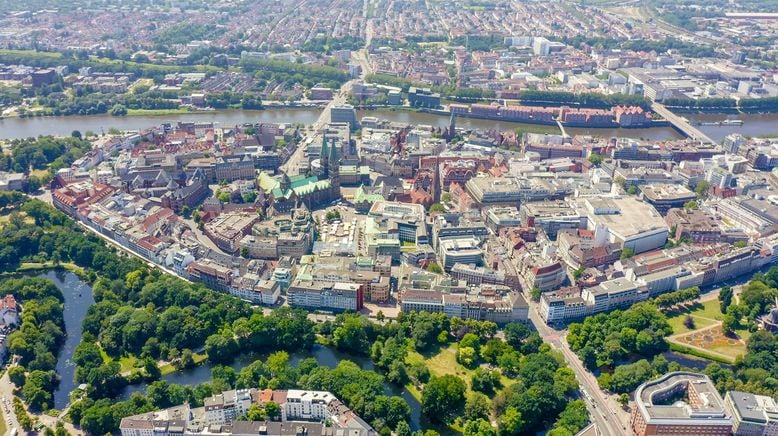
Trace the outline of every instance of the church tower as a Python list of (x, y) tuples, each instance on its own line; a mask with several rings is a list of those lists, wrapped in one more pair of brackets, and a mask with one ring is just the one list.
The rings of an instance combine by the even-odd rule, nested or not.
[(449, 125), (446, 137), (447, 142), (451, 142), (454, 137), (456, 134), (456, 114), (453, 112), (451, 112)]
[(327, 143), (326, 132), (322, 131), (322, 141), (320, 155), (320, 162), (322, 173), (321, 177), (325, 179), (329, 177), (329, 152)]
[(328, 176), (338, 198), (339, 197), (340, 187), (339, 168), (340, 164), (338, 155), (336, 142), (336, 138), (332, 138), (329, 148), (329, 155), (327, 160), (328, 164)]

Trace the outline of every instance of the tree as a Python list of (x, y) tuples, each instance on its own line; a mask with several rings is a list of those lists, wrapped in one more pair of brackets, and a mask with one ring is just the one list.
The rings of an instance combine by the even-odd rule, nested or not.
[(633, 248), (629, 247), (624, 247), (622, 250), (620, 257), (621, 260), (629, 259), (635, 255), (635, 252)]
[(463, 436), (495, 436), (498, 434), (496, 432), (489, 422), (484, 419), (479, 419), (466, 422), (463, 429)]
[(25, 383), (26, 378), (25, 369), (23, 366), (15, 366), (10, 368), (8, 372), (10, 381), (15, 384), (18, 388), (22, 387)]
[(722, 313), (727, 313), (727, 309), (730, 305), (732, 301), (733, 296), (733, 292), (731, 286), (725, 286), (721, 288), (718, 298), (720, 302), (720, 309)]
[(589, 414), (587, 410), (586, 405), (582, 400), (575, 400), (568, 403), (565, 408), (560, 414), (554, 425), (554, 428), (564, 429), (568, 430), (571, 434), (576, 434), (589, 423)]
[(588, 158), (588, 161), (594, 165), (594, 166), (598, 166), (602, 163), (603, 159), (604, 159), (602, 155), (596, 153), (592, 153)]
[(396, 435), (399, 436), (412, 436), (412, 432), (410, 427), (408, 423), (404, 421), (400, 421), (402, 422), (399, 422), (395, 430)]
[(337, 210), (333, 209), (333, 210), (328, 211), (325, 216), (326, 220), (329, 221), (337, 220), (341, 218), (340, 212)]
[(618, 396), (618, 401), (622, 406), (625, 409), (628, 405), (630, 400), (629, 395), (628, 393), (623, 393)]
[(22, 389), (22, 393), (24, 398), (31, 410), (38, 411), (46, 410), (53, 405), (53, 397), (52, 393), (57, 382), (55, 371), (45, 371), (35, 370), (29, 374)]
[(263, 421), (267, 418), (264, 409), (258, 404), (254, 402), (249, 408), (242, 420), (251, 421)]
[(117, 104), (112, 107), (110, 111), (110, 115), (115, 116), (123, 116), (127, 115), (128, 112), (127, 107), (121, 104)]
[(257, 198), (257, 193), (252, 191), (251, 191), (242, 195), (243, 201), (244, 203), (248, 203), (251, 204), (255, 202)]
[(573, 277), (576, 281), (580, 279), (585, 271), (585, 267), (583, 266), (582, 266), (578, 268), (573, 272)]
[(608, 389), (617, 393), (625, 393), (633, 390), (642, 383), (650, 379), (653, 375), (653, 371), (649, 362), (644, 358), (632, 364), (622, 365), (617, 366), (610, 379), (610, 385)]
[(707, 180), (702, 180), (698, 182), (697, 183), (695, 187), (695, 193), (697, 194), (698, 198), (706, 198), (710, 188), (710, 184)]
[(431, 213), (444, 213), (446, 210), (444, 206), (439, 203), (435, 203), (430, 206), (429, 211)]
[(477, 355), (476, 350), (472, 347), (466, 347), (459, 346), (457, 349), (456, 360), (464, 366), (468, 367), (473, 365), (475, 361)]
[(250, 252), (248, 248), (249, 247), (241, 247), (240, 252), (241, 257), (245, 258), (249, 258), (250, 256)]
[(731, 309), (724, 317), (722, 323), (722, 330), (724, 334), (729, 335), (733, 334), (735, 330), (739, 327), (739, 321)]
[(78, 130), (74, 130), (71, 132), (71, 136), (80, 140), (81, 138), (82, 140), (82, 135), (80, 131)]
[(335, 329), (333, 333), (333, 344), (340, 350), (363, 353), (370, 349), (366, 328), (366, 321), (360, 314), (348, 314), (343, 316), (344, 318), (343, 324)]
[(181, 357), (177, 360), (175, 365), (178, 370), (190, 368), (195, 365), (193, 353), (191, 349), (186, 348), (181, 351)]
[(443, 270), (438, 263), (433, 261), (429, 263), (426, 269), (428, 271), (437, 274), (442, 274)]
[(433, 378), (424, 388), (422, 395), (422, 409), (424, 414), (432, 420), (446, 423), (462, 413), (465, 402), (466, 385), (459, 377), (448, 374), (443, 376)]
[(531, 299), (536, 302), (538, 302), (540, 299), (542, 291), (537, 287), (533, 287), (531, 290)]
[(471, 378), (471, 386), (473, 390), (488, 394), (493, 393), (496, 389), (500, 387), (500, 375), (498, 371), (489, 370), (479, 367), (474, 372)]
[(217, 333), (208, 337), (205, 342), (205, 350), (208, 356), (209, 361), (217, 363), (225, 363), (232, 360), (237, 349), (237, 345), (231, 335), (229, 336)]
[(521, 433), (525, 424), (520, 412), (513, 406), (507, 408), (503, 414), (498, 418), (498, 426), (500, 435), (517, 435)]
[(691, 315), (687, 315), (685, 318), (683, 323), (686, 328), (690, 330), (694, 330), (695, 328), (695, 323), (694, 319)]
[(157, 362), (154, 358), (150, 357), (146, 357), (143, 362), (143, 370), (147, 379), (150, 380), (158, 380), (161, 376), (161, 370), (157, 367)]
[(486, 419), (488, 420), (491, 413), (491, 408), (490, 399), (485, 394), (478, 392), (472, 392), (467, 395), (463, 417), (467, 420)]
[(684, 203), (683, 207), (688, 210), (692, 210), (700, 208), (699, 207), (699, 205), (696, 200), (690, 200), (685, 203)]
[(506, 341), (511, 347), (517, 348), (521, 346), (523, 342), (532, 332), (532, 331), (527, 325), (520, 323), (513, 322), (508, 324), (503, 328)]
[(270, 401), (265, 404), (265, 412), (268, 418), (272, 420), (276, 420), (281, 416), (281, 412), (280, 407), (276, 402)]

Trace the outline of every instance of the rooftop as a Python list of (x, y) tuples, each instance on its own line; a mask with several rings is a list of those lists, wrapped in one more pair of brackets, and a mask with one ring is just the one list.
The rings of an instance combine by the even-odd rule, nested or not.
[[(648, 424), (654, 423), (697, 425), (731, 425), (731, 418), (724, 406), (724, 402), (710, 379), (706, 375), (696, 373), (679, 371), (669, 373), (656, 380), (647, 382), (639, 386), (635, 393), (636, 403)], [(688, 396), (688, 401), (679, 400), (671, 404), (661, 404), (679, 395), (680, 393), (685, 400)]]
[(696, 194), (687, 188), (681, 185), (671, 184), (650, 184), (642, 187), (642, 192), (645, 197), (652, 201), (673, 200), (690, 200), (695, 198)]
[(626, 239), (643, 233), (663, 230), (667, 232), (668, 228), (661, 216), (654, 207), (633, 197), (615, 197), (608, 199), (586, 199), (579, 203), (579, 206), (594, 223), (608, 228), (610, 232), (616, 234), (622, 238)]

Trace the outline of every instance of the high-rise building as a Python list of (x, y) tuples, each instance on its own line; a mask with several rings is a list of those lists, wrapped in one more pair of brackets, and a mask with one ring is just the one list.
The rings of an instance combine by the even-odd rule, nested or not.
[(330, 109), (330, 117), (332, 123), (349, 123), (351, 128), (354, 129), (357, 127), (356, 111), (353, 105), (338, 105), (340, 106), (335, 106)]

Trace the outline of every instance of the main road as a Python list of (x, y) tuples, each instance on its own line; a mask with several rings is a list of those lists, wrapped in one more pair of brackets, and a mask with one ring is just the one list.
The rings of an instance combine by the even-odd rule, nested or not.
[(572, 351), (567, 343), (564, 332), (557, 331), (548, 326), (541, 318), (537, 311), (538, 305), (530, 300), (529, 317), (530, 319), (545, 342), (558, 351), (560, 351), (570, 367), (575, 373), (581, 388), (585, 395), (584, 401), (592, 419), (600, 434), (607, 436), (618, 436), (628, 433), (629, 421), (629, 416), (615, 400), (604, 395), (593, 374), (586, 369), (576, 354)]
[(280, 167), (281, 170), (288, 173), (291, 171), (291, 175), (296, 174), (299, 162), (303, 160), (305, 147), (303, 144), (307, 139), (316, 136), (317, 132), (322, 132), (325, 127), (330, 121), (330, 112), (332, 108), (346, 103), (349, 95), (354, 84), (363, 80), (369, 67), (367, 59), (366, 48), (352, 53), (352, 58), (355, 62), (359, 63), (362, 69), (359, 77), (346, 82), (334, 96), (332, 100), (323, 108), (318, 119), (310, 126), (306, 130), (305, 137), (298, 146), (293, 154)]
[(651, 106), (652, 110), (663, 117), (677, 129), (692, 139), (701, 141), (705, 143), (715, 144), (715, 141), (714, 141), (700, 130), (693, 126), (684, 118), (678, 115), (677, 115), (660, 103), (654, 102)]

